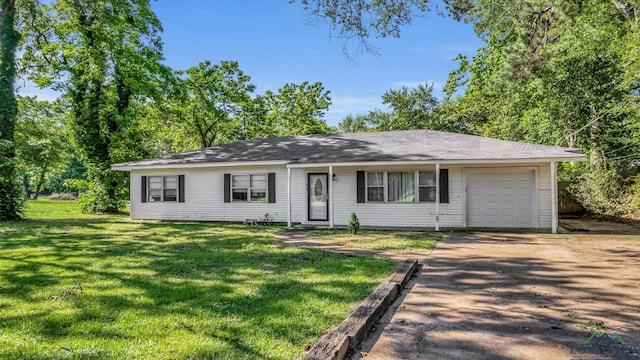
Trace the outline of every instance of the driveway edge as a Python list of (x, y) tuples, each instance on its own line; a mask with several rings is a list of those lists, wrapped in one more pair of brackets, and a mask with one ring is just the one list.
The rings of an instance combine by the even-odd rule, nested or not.
[(335, 329), (322, 336), (319, 340), (309, 351), (304, 360), (318, 360), (322, 359), (343, 360), (349, 350), (354, 350), (369, 332), (371, 328), (398, 295), (403, 287), (420, 267), (417, 260), (408, 259), (400, 263), (395, 273), (391, 275), (389, 279), (380, 283), (370, 296), (365, 300)]

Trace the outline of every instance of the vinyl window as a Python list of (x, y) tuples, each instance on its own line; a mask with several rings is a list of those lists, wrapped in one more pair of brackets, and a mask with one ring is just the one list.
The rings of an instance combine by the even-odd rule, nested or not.
[(422, 171), (417, 174), (419, 178), (418, 183), (419, 190), (418, 191), (418, 196), (419, 202), (436, 202), (436, 175), (435, 171)]
[(149, 176), (147, 179), (147, 196), (148, 202), (178, 202), (178, 176)]
[(384, 172), (367, 172), (367, 200), (370, 202), (384, 202)]
[(235, 174), (231, 176), (231, 200), (234, 202), (267, 202), (267, 174)]

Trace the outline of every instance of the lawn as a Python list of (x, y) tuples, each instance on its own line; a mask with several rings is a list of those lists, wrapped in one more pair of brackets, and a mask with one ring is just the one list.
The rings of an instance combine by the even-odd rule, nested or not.
[(327, 329), (340, 323), (358, 303), (395, 269), (396, 263), (380, 259), (344, 256), (316, 250), (285, 246), (272, 236), (280, 228), (207, 223), (132, 221), (125, 215), (81, 215), (76, 202), (30, 201), (26, 221), (0, 223), (0, 358), (33, 359), (278, 359), (302, 358), (306, 348), (314, 343)]
[(386, 251), (402, 253), (407, 252), (419, 252), (430, 253), (438, 242), (442, 237), (441, 233), (434, 232), (414, 231), (393, 231), (371, 230), (359, 230), (357, 234), (353, 235), (343, 229), (324, 229), (308, 231), (307, 235), (310, 239), (332, 245), (341, 246), (358, 249)]

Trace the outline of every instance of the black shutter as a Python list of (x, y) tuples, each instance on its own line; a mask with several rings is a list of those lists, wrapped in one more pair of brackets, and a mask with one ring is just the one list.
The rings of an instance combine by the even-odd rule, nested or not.
[(224, 174), (224, 202), (227, 203), (231, 202), (230, 196), (231, 188), (231, 175), (229, 174)]
[(440, 187), (440, 203), (449, 203), (449, 190), (448, 173), (448, 169), (440, 169), (440, 179), (439, 183)]
[(184, 191), (185, 193), (184, 175), (179, 175), (178, 178), (178, 201), (181, 202), (185, 202), (185, 198)]
[(357, 171), (357, 203), (365, 203), (366, 199), (365, 194), (366, 189), (365, 182), (365, 172), (363, 171)]
[(141, 176), (141, 202), (145, 203), (146, 201), (147, 203), (147, 176)]
[(276, 201), (276, 173), (268, 173), (268, 203), (275, 203)]

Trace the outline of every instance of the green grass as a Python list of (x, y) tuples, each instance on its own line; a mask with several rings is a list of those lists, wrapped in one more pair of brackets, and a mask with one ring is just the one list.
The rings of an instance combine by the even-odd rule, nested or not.
[(401, 253), (406, 252), (422, 252), (427, 253), (431, 252), (437, 243), (442, 237), (441, 233), (434, 232), (412, 231), (393, 231), (371, 230), (361, 230), (355, 235), (351, 235), (347, 230), (341, 229), (325, 229), (323, 230), (313, 230), (308, 232), (307, 236), (314, 240), (333, 245), (342, 246), (351, 248), (371, 250), (388, 251)]
[(379, 259), (343, 256), (322, 251), (286, 246), (273, 238), (278, 227), (253, 227), (207, 223), (132, 221), (125, 214), (104, 216), (81, 214), (75, 202), (30, 201), (26, 221), (0, 223), (0, 358), (31, 359), (297, 359), (328, 329), (340, 323), (358, 303), (395, 269), (396, 263)]

